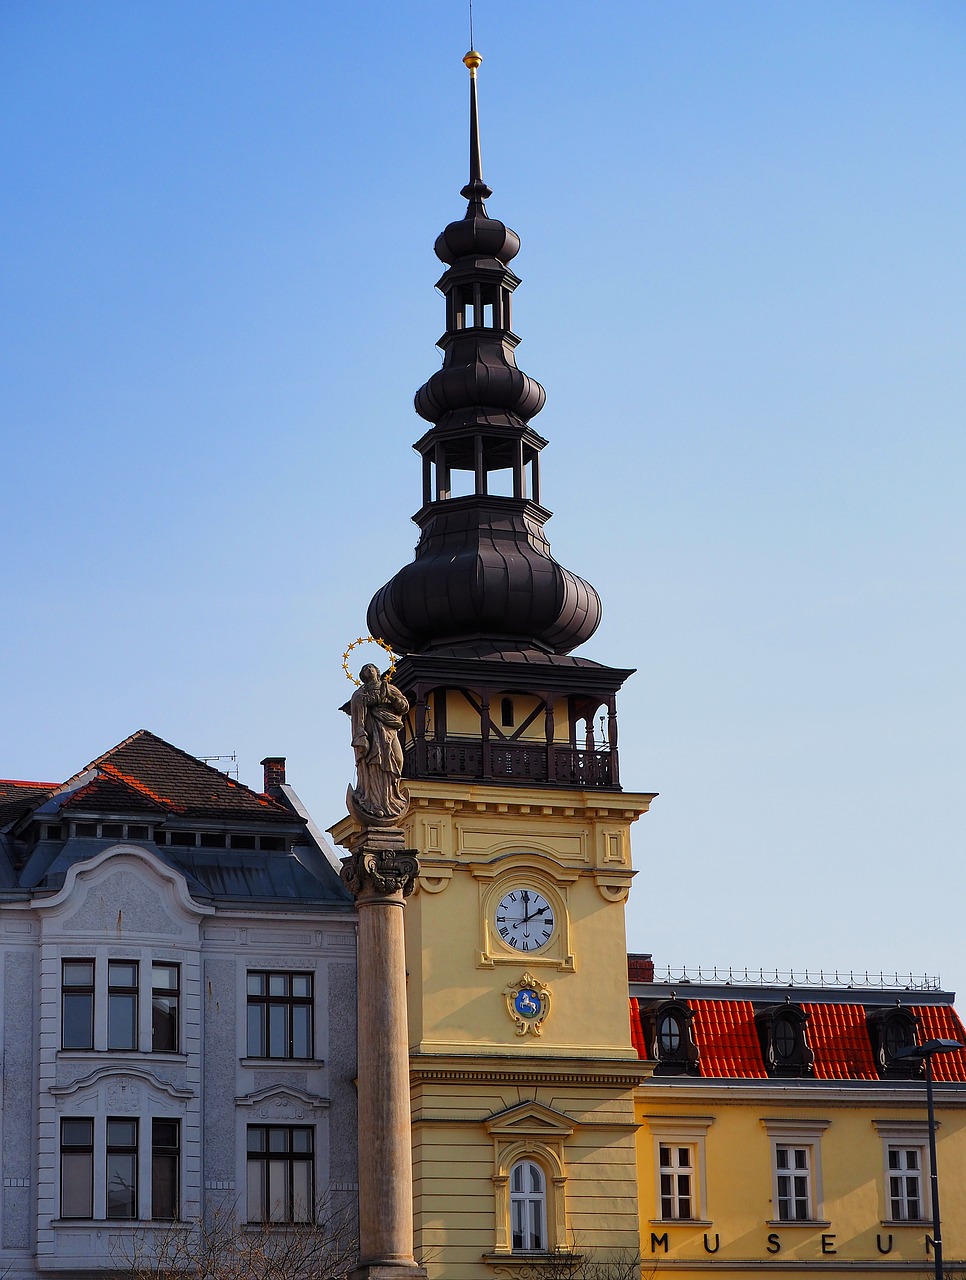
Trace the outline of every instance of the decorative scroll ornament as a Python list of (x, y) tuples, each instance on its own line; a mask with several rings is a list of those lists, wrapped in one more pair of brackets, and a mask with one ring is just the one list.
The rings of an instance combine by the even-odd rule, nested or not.
[(537, 1036), (542, 1035), (543, 1025), (550, 1011), (550, 992), (548, 987), (526, 971), (517, 982), (511, 983), (503, 990), (508, 1012), (515, 1025), (516, 1034), (521, 1037), (530, 1034)]
[(408, 850), (362, 848), (343, 860), (341, 877), (355, 898), (367, 893), (389, 895), (401, 891), (405, 898), (413, 892), (420, 865), (416, 856)]

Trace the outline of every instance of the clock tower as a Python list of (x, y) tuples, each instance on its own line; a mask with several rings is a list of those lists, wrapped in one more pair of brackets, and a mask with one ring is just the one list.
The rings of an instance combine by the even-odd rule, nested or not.
[[(630, 1042), (624, 908), (632, 877), (629, 830), (654, 797), (621, 789), (616, 696), (632, 670), (608, 667), (572, 652), (591, 637), (601, 617), (595, 588), (553, 559), (544, 527), (552, 514), (543, 504), (539, 459), (546, 442), (530, 423), (544, 406), (545, 389), (516, 365), (512, 312), (518, 235), (487, 212), (477, 113), (478, 53), (464, 59), (470, 74), (470, 168), (465, 215), (444, 229), (434, 249), (446, 268), (438, 283), (446, 308), (442, 367), (418, 390), (414, 406), (429, 426), (414, 446), (423, 463), (416, 557), (375, 594), (368, 610), (368, 630), (400, 655), (393, 680), (411, 703), (404, 729), (404, 779), (413, 803), (402, 825), (421, 865), (417, 888), (405, 909), (413, 1128), (416, 1256), (432, 1273), (471, 1280), (555, 1265), (561, 1253), (625, 1259), (639, 1250), (632, 1090), (645, 1071)], [(340, 844), (349, 841), (354, 823), (347, 817), (332, 830)]]

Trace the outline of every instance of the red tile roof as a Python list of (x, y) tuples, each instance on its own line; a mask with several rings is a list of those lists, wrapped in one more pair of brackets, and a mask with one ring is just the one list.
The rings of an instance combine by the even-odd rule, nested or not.
[[(754, 1019), (754, 1005), (749, 1001), (722, 999), (690, 999), (685, 1002), (694, 1013), (693, 1032), (699, 1055), (698, 1067), (700, 1076), (725, 1079), (768, 1078)], [(874, 1059), (865, 1006), (858, 1004), (827, 1002), (801, 1005), (808, 1017), (806, 1036), (814, 1055), (814, 1078), (830, 1080), (879, 1080)], [(966, 1030), (954, 1008), (946, 1004), (908, 1006), (919, 1023), (919, 1040), (939, 1039), (954, 1040), (966, 1045)], [(933, 1056), (934, 1078), (938, 1081), (966, 1083), (966, 1049)], [(640, 1006), (651, 1001), (630, 998), (631, 1042), (642, 1060), (650, 1056), (643, 1029)]]
[(754, 1020), (754, 1009), (750, 1001), (734, 1000), (690, 1000), (686, 1002), (694, 1013), (693, 1030), (699, 1053), (699, 1071), (702, 1076), (725, 1078), (763, 1078), (767, 1076)]
[(814, 1053), (814, 1077), (822, 1079), (878, 1079), (867, 1028), (866, 1012), (863, 1006), (851, 1004), (824, 1003), (820, 1004), (802, 1004), (802, 1008), (808, 1016), (807, 1041)]
[[(911, 1006), (911, 1011), (918, 1020), (920, 1028), (920, 1041), (935, 1039), (947, 1039), (966, 1044), (966, 1031), (954, 1008), (947, 1005)], [(961, 1050), (933, 1055), (933, 1078), (938, 1081), (966, 1082), (966, 1051)]]

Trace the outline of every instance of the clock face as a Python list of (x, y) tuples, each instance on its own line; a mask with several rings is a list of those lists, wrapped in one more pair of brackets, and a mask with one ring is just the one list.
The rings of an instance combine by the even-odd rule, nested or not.
[(555, 922), (552, 908), (544, 896), (535, 890), (524, 887), (517, 887), (505, 894), (496, 908), (495, 919), (496, 930), (505, 945), (518, 951), (531, 952), (543, 946), (552, 938)]

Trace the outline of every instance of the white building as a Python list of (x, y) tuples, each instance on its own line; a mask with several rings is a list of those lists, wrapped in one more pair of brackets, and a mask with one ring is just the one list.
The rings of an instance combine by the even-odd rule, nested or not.
[(68, 1276), (116, 1270), (150, 1245), (154, 1232), (232, 1207), (242, 1221), (305, 1221), (321, 1202), (354, 1206), (356, 1194), (355, 1031), (355, 914), (331, 853), (285, 780), (283, 759), (265, 760), (265, 793), (260, 795), (142, 729), (63, 784), (0, 781), (0, 1008), (2, 1012), (0, 1271), (12, 1280), (47, 1272)]

